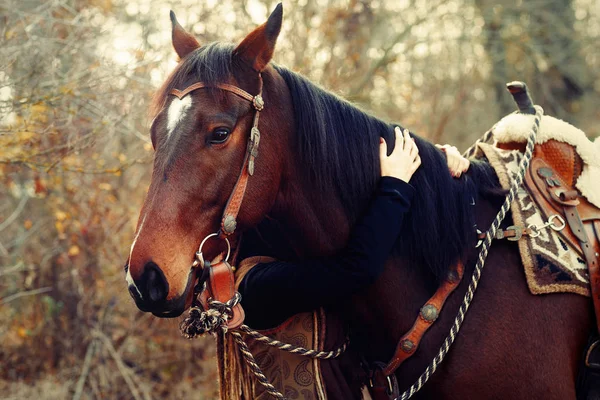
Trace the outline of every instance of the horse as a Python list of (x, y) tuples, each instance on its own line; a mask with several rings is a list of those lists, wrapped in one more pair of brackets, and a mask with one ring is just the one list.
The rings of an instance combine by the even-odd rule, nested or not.
[[(125, 270), (129, 291), (139, 309), (160, 317), (175, 318), (191, 306), (199, 276), (190, 265), (202, 239), (220, 229), (222, 213), (237, 182), (247, 151), (247, 139), (255, 121), (253, 105), (233, 92), (220, 89), (218, 85), (231, 85), (253, 94), (262, 93), (265, 105), (260, 114), (260, 146), (237, 217), (235, 231), (229, 238), (243, 255), (260, 254), (282, 259), (331, 255), (344, 246), (352, 227), (369, 200), (379, 177), (378, 147), (381, 136), (393, 149), (395, 124), (384, 122), (284, 67), (271, 62), (282, 23), (282, 9), (280, 4), (265, 22), (236, 45), (219, 43), (202, 45), (171, 16), (173, 24), (172, 42), (180, 62), (153, 98), (150, 134), (155, 152), (151, 182), (141, 212)], [(574, 294), (534, 296), (528, 291), (516, 243), (498, 241), (492, 245), (477, 293), (458, 337), (442, 365), (415, 398), (430, 399), (575, 399), (579, 362), (594, 321), (590, 301)], [(424, 138), (414, 135), (423, 163), (410, 181), (417, 192), (401, 234), (379, 280), (350, 299), (340, 299), (340, 307), (352, 330), (352, 347), (370, 360), (389, 361), (400, 338), (411, 326), (420, 308), (438, 287), (452, 265), (464, 260), (465, 276), (470, 276), (477, 256), (475, 226), (488, 228), (500, 204), (497, 179), (487, 163), (473, 161), (468, 173), (456, 180), (448, 174), (444, 154)], [(425, 369), (446, 337), (468, 285), (464, 278), (413, 356), (394, 372), (401, 390), (408, 388)], [(224, 250), (223, 241), (208, 240), (203, 251), (208, 260)], [(199, 82), (206, 86), (181, 98), (169, 94)]]

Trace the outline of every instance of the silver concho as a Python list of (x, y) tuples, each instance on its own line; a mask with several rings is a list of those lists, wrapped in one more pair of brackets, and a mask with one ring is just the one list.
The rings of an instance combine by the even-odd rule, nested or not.
[(403, 351), (407, 353), (411, 353), (414, 349), (415, 346), (413, 342), (412, 341), (408, 339), (405, 339), (401, 341), (400, 346)]
[(230, 234), (234, 232), (236, 228), (237, 223), (235, 219), (232, 215), (227, 215), (224, 220), (223, 223), (223, 229), (226, 234)]
[(254, 108), (258, 111), (262, 111), (264, 108), (264, 101), (261, 95), (255, 95), (253, 99), (253, 104)]
[(423, 319), (427, 322), (433, 322), (437, 319), (439, 314), (437, 309), (434, 305), (430, 304), (425, 304), (421, 309), (420, 314)]

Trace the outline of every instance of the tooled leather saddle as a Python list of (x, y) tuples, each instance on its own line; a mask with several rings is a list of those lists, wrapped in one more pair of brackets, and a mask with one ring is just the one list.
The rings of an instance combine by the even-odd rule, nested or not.
[[(555, 214), (562, 215), (567, 223), (565, 228), (557, 232), (562, 240), (569, 244), (571, 248), (575, 249), (587, 265), (598, 330), (600, 329), (600, 209), (592, 204), (575, 188), (575, 184), (583, 169), (583, 162), (572, 145), (556, 140), (549, 140), (544, 143), (535, 146), (532, 160), (525, 176), (525, 186), (546, 219)], [(497, 147), (505, 147), (500, 143)]]

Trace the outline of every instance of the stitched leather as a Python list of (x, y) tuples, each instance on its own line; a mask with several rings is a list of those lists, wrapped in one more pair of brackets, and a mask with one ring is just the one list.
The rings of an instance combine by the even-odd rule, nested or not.
[(547, 182), (539, 175), (538, 171), (542, 168), (551, 168), (543, 159), (535, 158), (531, 161), (530, 167), (525, 176), (525, 184), (532, 197), (537, 204), (544, 215), (545, 219), (552, 215), (557, 214), (563, 215), (569, 223), (568, 227), (558, 232), (558, 233), (572, 248), (577, 249), (579, 254), (583, 256), (581, 249), (580, 251), (579, 241), (571, 229), (570, 224), (574, 219), (564, 212), (564, 206), (554, 201), (551, 194), (548, 190), (558, 190), (567, 186), (562, 179), (554, 174), (560, 185), (559, 187), (549, 188)]
[(170, 93), (181, 99), (193, 91), (203, 88), (217, 88), (225, 90), (235, 94), (251, 102), (253, 101), (254, 97), (250, 94), (242, 89), (232, 85), (226, 84), (217, 84), (209, 85), (199, 82), (189, 86), (182, 91), (176, 89), (172, 89)]

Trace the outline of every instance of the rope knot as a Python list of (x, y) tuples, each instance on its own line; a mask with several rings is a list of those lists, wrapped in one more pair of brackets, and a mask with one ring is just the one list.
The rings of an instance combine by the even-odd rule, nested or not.
[(212, 299), (208, 299), (208, 309), (204, 310), (197, 306), (191, 308), (187, 317), (181, 322), (180, 327), (183, 336), (189, 339), (193, 339), (194, 337), (203, 335), (207, 333), (215, 334), (220, 330), (227, 332), (227, 321), (233, 317), (233, 308), (241, 301), (241, 296), (237, 291), (232, 298), (225, 303)]

